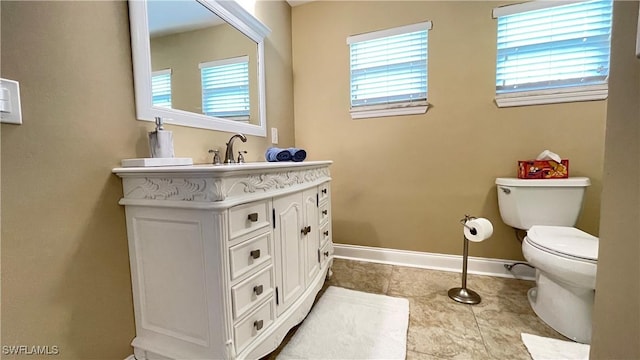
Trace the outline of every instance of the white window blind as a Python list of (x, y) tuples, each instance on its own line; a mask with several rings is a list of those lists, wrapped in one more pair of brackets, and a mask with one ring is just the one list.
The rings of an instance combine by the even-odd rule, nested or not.
[(237, 120), (248, 120), (250, 115), (248, 56), (237, 57), (198, 64), (201, 70), (203, 114), (218, 117), (231, 118)]
[(572, 3), (537, 1), (495, 9), (494, 13), (498, 18), (496, 79), (496, 96), (525, 92), (538, 95), (548, 90), (559, 92), (577, 91), (583, 92), (596, 89), (605, 89), (606, 99), (606, 87), (609, 71), (609, 63), (612, 5), (612, 0), (599, 0)]
[(382, 108), (402, 107), (422, 105), (426, 112), (427, 87), (428, 31), (431, 27), (431, 21), (397, 28), (352, 36), (348, 38), (347, 42), (350, 46), (350, 90), (352, 111), (361, 108), (366, 109), (375, 106)]
[(152, 106), (157, 106), (162, 107), (171, 108), (172, 104), (171, 89), (171, 69), (167, 69), (163, 70), (157, 71), (152, 72)]

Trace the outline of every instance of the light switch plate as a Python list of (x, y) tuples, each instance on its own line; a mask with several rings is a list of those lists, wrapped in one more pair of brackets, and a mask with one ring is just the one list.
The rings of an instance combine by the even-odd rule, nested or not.
[(0, 112), (0, 122), (14, 124), (22, 124), (21, 106), (20, 99), (19, 83), (16, 81), (0, 78), (0, 97), (3, 97), (0, 100), (2, 103), (0, 107), (2, 109)]
[(278, 144), (278, 129), (276, 128), (271, 128), (271, 141), (273, 145)]
[(637, 28), (636, 49), (636, 55), (640, 60), (640, 7), (639, 9), (638, 19)]

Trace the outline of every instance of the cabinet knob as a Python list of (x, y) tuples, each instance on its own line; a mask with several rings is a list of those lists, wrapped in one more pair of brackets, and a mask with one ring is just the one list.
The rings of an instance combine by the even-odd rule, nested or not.
[(254, 326), (258, 331), (262, 329), (263, 327), (263, 320), (256, 320), (258, 321), (254, 321)]
[(327, 215), (328, 214), (328, 210), (323, 210), (322, 213), (323, 215)]
[(253, 290), (256, 295), (261, 295), (263, 292), (263, 285), (257, 285), (259, 286), (254, 286)]
[(320, 191), (324, 194), (327, 194), (327, 189), (325, 188)]
[(252, 222), (257, 222), (258, 220), (258, 213), (250, 213), (252, 214), (248, 214), (248, 220)]
[(250, 252), (250, 256), (254, 259), (258, 259), (259, 258), (261, 254), (260, 249), (255, 249), (257, 250), (253, 250)]
[(323, 253), (325, 257), (329, 257), (329, 251), (326, 251)]
[(329, 235), (329, 231), (327, 229), (325, 232), (324, 230), (324, 235), (327, 236)]
[(301, 229), (301, 233), (304, 235), (306, 235), (311, 231), (311, 227), (309, 226), (307, 226)]

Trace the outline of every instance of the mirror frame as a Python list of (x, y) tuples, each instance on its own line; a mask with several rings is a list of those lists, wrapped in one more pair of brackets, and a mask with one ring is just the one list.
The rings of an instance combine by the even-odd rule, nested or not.
[(150, 40), (148, 25), (147, 0), (129, 0), (129, 11), (133, 66), (136, 110), (138, 120), (154, 122), (157, 116), (162, 117), (165, 123), (227, 132), (240, 132), (244, 134), (265, 137), (267, 128), (266, 119), (264, 49), (264, 38), (272, 31), (236, 2), (232, 0), (193, 0), (199, 3), (251, 39), (257, 44), (258, 95), (259, 117), (259, 125), (249, 124), (221, 118), (175, 109), (169, 109), (152, 106), (151, 77)]

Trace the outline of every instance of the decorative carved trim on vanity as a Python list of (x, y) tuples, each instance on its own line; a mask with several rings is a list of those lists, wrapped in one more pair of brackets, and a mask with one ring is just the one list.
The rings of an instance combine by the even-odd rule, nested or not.
[(325, 167), (275, 172), (265, 172), (257, 174), (234, 174), (223, 177), (216, 177), (200, 174), (187, 177), (183, 174), (152, 174), (142, 177), (123, 177), (124, 199), (131, 199), (160, 200), (207, 202), (214, 202), (249, 193), (261, 192), (266, 193), (291, 187), (297, 185), (316, 182), (330, 177), (329, 168)]
[(128, 178), (123, 180), (124, 193), (124, 197), (130, 199), (170, 200), (193, 201), (219, 201), (224, 199), (221, 189), (222, 182), (218, 179), (215, 182), (214, 179), (183, 178), (151, 177), (145, 177), (143, 178)]
[[(226, 196), (231, 196), (240, 193), (254, 193), (258, 191), (262, 191), (266, 192), (279, 189), (283, 189), (295, 185), (313, 182), (322, 178), (329, 177), (329, 172), (328, 168), (319, 168), (317, 169), (310, 169), (298, 171), (292, 171), (254, 175), (249, 175), (232, 183), (229, 187), (229, 191), (226, 192)], [(240, 187), (238, 190), (236, 186)]]

